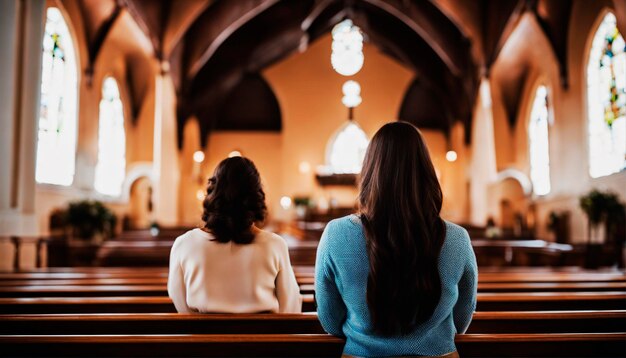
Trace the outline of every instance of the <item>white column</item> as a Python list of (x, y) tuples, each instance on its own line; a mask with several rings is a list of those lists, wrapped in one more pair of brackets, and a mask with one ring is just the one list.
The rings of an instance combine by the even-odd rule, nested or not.
[(0, 6), (0, 41), (4, 48), (0, 53), (0, 96), (0, 169), (3, 173), (0, 177), (0, 215), (9, 211), (16, 204), (12, 192), (14, 177), (13, 172), (14, 160), (14, 147), (17, 143), (13, 140), (15, 135), (15, 87), (17, 79), (16, 69), (18, 59), (16, 55), (19, 49), (18, 44), (18, 25), (20, 2), (10, 1), (1, 1)]
[(2, 152), (0, 156), (0, 167), (3, 173), (0, 183), (0, 235), (38, 235), (37, 221), (35, 215), (35, 171), (41, 78), (42, 44), (45, 20), (45, 0), (0, 1), (0, 38), (9, 42), (0, 55), (0, 76), (3, 80), (0, 89), (0, 126), (2, 130), (0, 136)]
[(472, 224), (479, 225), (485, 225), (488, 214), (488, 187), (495, 179), (497, 174), (495, 152), (495, 145), (492, 110), (491, 105), (491, 93), (488, 78), (483, 78), (480, 88), (479, 98), (476, 102), (472, 127), (472, 152), (470, 168), (470, 197), (471, 209), (470, 220)]
[(177, 136), (175, 92), (173, 83), (169, 75), (161, 73), (156, 76), (155, 91), (155, 111), (153, 168), (155, 181), (153, 190), (154, 218), (157, 223), (162, 226), (173, 226), (179, 224), (178, 198), (180, 178), (179, 154), (177, 144)]

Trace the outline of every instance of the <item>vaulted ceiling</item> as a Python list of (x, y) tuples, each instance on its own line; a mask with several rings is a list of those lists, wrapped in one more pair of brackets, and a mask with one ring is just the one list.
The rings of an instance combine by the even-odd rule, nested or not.
[[(89, 56), (88, 69), (92, 69), (105, 38), (122, 11), (130, 13), (152, 44), (154, 56), (161, 62), (163, 71), (169, 71), (176, 87), (179, 136), (182, 141), (182, 127), (192, 115), (199, 119), (203, 143), (212, 130), (231, 129), (280, 130), (280, 112), (271, 89), (259, 74), (263, 69), (296, 51), (301, 51), (344, 18), (350, 18), (367, 34), (367, 41), (415, 72), (416, 78), (406, 93), (398, 118), (420, 126), (447, 131), (456, 120), (470, 125), (471, 114), (481, 75), (488, 75), (500, 51), (525, 12), (531, 12), (538, 20), (559, 62), (562, 84), (568, 86), (568, 70), (566, 65), (567, 33), (573, 0), (259, 0), (78, 0), (84, 20)], [(260, 113), (256, 119), (251, 118), (250, 113), (238, 113), (233, 98), (242, 94), (251, 99), (268, 103), (252, 103)], [(624, 0), (615, 0), (617, 6), (624, 6)], [(518, 88), (520, 83), (510, 83), (512, 89)]]

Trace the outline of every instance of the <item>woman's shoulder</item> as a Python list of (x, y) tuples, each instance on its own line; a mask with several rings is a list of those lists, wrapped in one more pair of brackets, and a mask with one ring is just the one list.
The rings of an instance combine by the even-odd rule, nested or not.
[(471, 251), (471, 240), (469, 235), (466, 229), (459, 225), (446, 221), (445, 220), (446, 228), (446, 233), (445, 237), (444, 246), (447, 250), (445, 251), (451, 252), (457, 254), (461, 252), (467, 252)]
[(206, 232), (199, 228), (194, 228), (184, 233), (176, 238), (173, 245), (173, 249), (175, 249), (184, 246), (191, 245), (199, 239), (209, 239), (213, 236), (210, 233)]
[(329, 221), (324, 230), (331, 231), (343, 231), (358, 230), (362, 229), (362, 225), (359, 216), (356, 214), (351, 214), (346, 216)]
[(255, 244), (276, 247), (274, 246), (283, 247), (287, 248), (287, 243), (285, 239), (281, 236), (273, 232), (268, 231), (260, 229), (256, 235), (254, 241), (251, 243)]

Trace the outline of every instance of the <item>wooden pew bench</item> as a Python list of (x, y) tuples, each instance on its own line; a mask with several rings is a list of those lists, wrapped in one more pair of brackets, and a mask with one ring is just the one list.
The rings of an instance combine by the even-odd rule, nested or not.
[[(165, 296), (152, 297), (43, 297), (21, 298), (0, 298), (0, 314), (33, 314), (62, 313), (175, 313), (176, 311), (169, 297)], [(303, 312), (311, 312), (315, 311), (315, 303), (312, 295), (303, 295)]]
[(344, 340), (325, 334), (264, 334), (260, 335), (228, 334), (213, 335), (104, 335), (26, 336), (4, 335), (0, 336), (0, 352), (14, 357), (114, 357), (271, 357), (340, 357), (343, 349)]
[[(273, 334), (255, 335), (219, 335), (64, 335), (60, 336), (48, 335), (29, 336), (17, 335), (0, 335), (0, 350), (12, 356), (128, 356), (136, 357), (149, 356), (207, 357), (278, 356), (300, 357), (305, 356), (328, 357), (340, 357), (344, 343), (342, 339), (326, 335), (277, 335)], [(615, 357), (623, 355), (626, 333), (559, 333), (555, 334), (473, 334), (457, 335), (456, 344), (460, 355), (465, 358), (474, 357)]]
[[(169, 298), (165, 296), (150, 296), (148, 297), (64, 297), (0, 298), (0, 314), (57, 313), (165, 313), (176, 312)], [(529, 293), (478, 293), (477, 311), (539, 311), (562, 310), (617, 310), (626, 309), (626, 292), (569, 292), (565, 293), (551, 292)], [(315, 311), (315, 303), (312, 295), (303, 295), (303, 312)]]
[[(95, 297), (118, 296), (168, 296), (166, 283), (153, 283), (156, 279), (146, 279), (146, 281), (137, 281), (137, 279), (94, 279), (92, 280), (52, 280), (41, 285), (37, 285), (35, 281), (30, 285), (22, 285), (12, 286), (6, 283), (0, 285), (0, 297)], [(587, 292), (626, 291), (626, 282), (608, 282), (604, 283), (588, 282), (580, 283), (479, 283), (478, 292), (573, 292)], [(299, 287), (302, 294), (313, 294), (315, 289), (313, 284), (304, 284)]]
[(86, 334), (91, 335), (114, 334), (286, 334), (290, 333), (307, 334), (325, 334), (315, 313), (303, 314), (188, 314), (166, 313), (153, 313), (151, 314), (69, 314), (53, 315), (47, 314), (25, 315), (0, 315), (0, 334), (7, 334), (30, 335), (36, 334), (51, 335)]
[(583, 333), (626, 332), (626, 310), (601, 310), (595, 311), (590, 310), (586, 311), (523, 311), (475, 312), (472, 321), (466, 333)]
[(553, 334), (471, 334), (457, 335), (455, 342), (460, 356), (464, 358), (481, 357), (623, 357), (625, 352), (626, 333), (557, 333)]
[[(0, 315), (0, 334), (38, 335), (101, 334), (272, 334), (297, 333), (324, 333), (315, 313), (299, 314), (194, 314), (157, 313), (155, 314), (44, 314), (22, 315)], [(476, 312), (467, 333), (577, 333), (626, 332), (626, 309), (612, 311), (544, 311), (522, 312)]]

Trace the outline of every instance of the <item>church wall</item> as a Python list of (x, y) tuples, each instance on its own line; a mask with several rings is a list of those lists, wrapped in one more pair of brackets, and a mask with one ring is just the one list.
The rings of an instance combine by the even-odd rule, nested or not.
[[(136, 162), (152, 161), (154, 122), (154, 77), (156, 70), (151, 58), (149, 43), (130, 15), (124, 11), (116, 21), (103, 45), (93, 66), (93, 75), (88, 74), (89, 62), (87, 57), (85, 36), (79, 9), (75, 1), (50, 1), (47, 6), (61, 6), (73, 34), (79, 67), (78, 116), (78, 135), (75, 176), (72, 185), (68, 187), (44, 184), (36, 184), (36, 213), (40, 232), (45, 233), (48, 229), (49, 214), (53, 209), (66, 206), (69, 201), (90, 198), (102, 200), (117, 213), (120, 221), (128, 210), (128, 197), (114, 198), (103, 196), (93, 190), (95, 169), (98, 156), (98, 118), (102, 84), (105, 77), (112, 76), (118, 83), (124, 108), (126, 136), (126, 161), (127, 170)], [(127, 79), (130, 68), (127, 61), (128, 56), (143, 56), (146, 61), (149, 75), (142, 79), (147, 85), (143, 102), (135, 118), (133, 118), (132, 101), (132, 92)], [(130, 34), (138, 40), (131, 43), (123, 40)]]
[[(529, 176), (528, 137), (527, 126), (535, 90), (539, 83), (547, 84), (549, 90), (550, 116), (551, 123), (549, 127), (551, 191), (548, 195), (540, 197), (532, 197), (536, 205), (537, 221), (537, 233), (540, 238), (553, 239), (546, 228), (548, 215), (553, 210), (558, 212), (567, 211), (571, 212), (570, 229), (572, 242), (585, 242), (587, 235), (587, 221), (578, 204), (578, 198), (594, 188), (617, 192), (626, 202), (626, 171), (600, 178), (592, 179), (588, 172), (586, 85), (586, 72), (588, 49), (600, 15), (613, 4), (608, 1), (574, 2), (568, 38), (568, 47), (567, 64), (569, 71), (569, 86), (564, 89), (559, 78), (559, 66), (547, 39), (534, 18), (521, 20), (531, 22), (531, 31), (524, 32), (524, 41), (533, 45), (534, 52), (525, 57), (529, 70), (523, 88), (514, 134), (514, 155), (510, 166), (521, 171)], [(511, 149), (496, 140), (496, 156)], [(495, 202), (499, 200), (492, 194), (488, 201)], [(503, 66), (502, 74), (511, 69)], [(498, 193), (503, 197), (514, 193)], [(497, 95), (493, 99), (495, 103), (500, 100)], [(492, 205), (490, 214), (496, 214)], [(492, 82), (498, 82), (497, 78), (492, 78)]]

